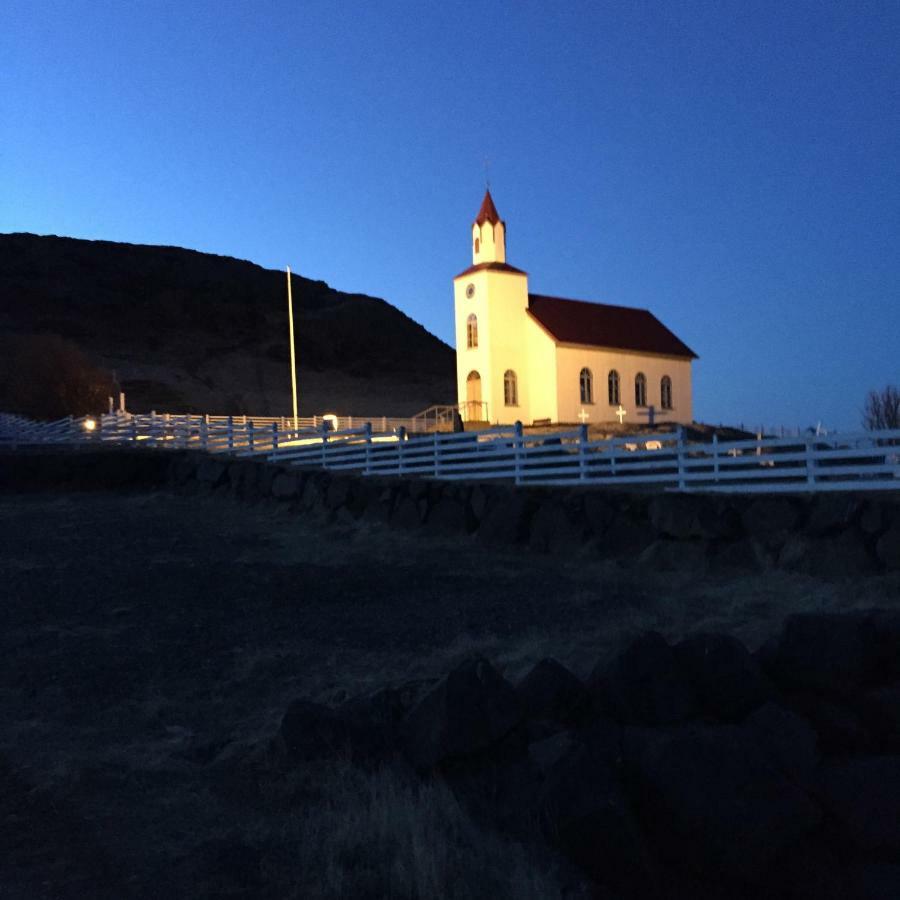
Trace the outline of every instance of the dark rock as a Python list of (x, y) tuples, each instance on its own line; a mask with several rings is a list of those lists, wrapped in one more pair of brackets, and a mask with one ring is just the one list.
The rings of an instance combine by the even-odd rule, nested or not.
[(571, 724), (582, 716), (589, 702), (589, 694), (584, 684), (573, 674), (554, 659), (547, 658), (539, 662), (519, 684), (516, 689), (523, 714), (527, 718), (535, 720), (548, 720)]
[(328, 484), (330, 480), (324, 472), (316, 471), (307, 477), (304, 485), (301, 500), (301, 504), (304, 509), (311, 511), (319, 509), (324, 505), (324, 499), (327, 492)]
[(271, 493), (272, 497), (279, 500), (285, 500), (294, 499), (298, 493), (298, 479), (296, 473), (283, 471), (276, 474), (272, 482)]
[(765, 749), (773, 765), (792, 782), (804, 786), (811, 785), (819, 760), (818, 743), (815, 731), (804, 719), (789, 710), (770, 701), (745, 720), (744, 727), (754, 743)]
[(736, 537), (740, 532), (740, 517), (732, 507), (722, 505), (718, 499), (696, 495), (670, 494), (657, 494), (650, 502), (648, 509), (650, 521), (657, 534), (678, 540), (703, 539), (728, 539)]
[(896, 900), (900, 895), (900, 865), (888, 863), (877, 863), (869, 862), (851, 866), (848, 871), (847, 878), (848, 889), (844, 897), (850, 900)]
[(810, 723), (815, 730), (818, 737), (818, 746), (825, 755), (857, 754), (870, 751), (872, 746), (872, 738), (861, 717), (848, 706), (825, 698), (817, 694), (798, 692), (787, 696), (784, 701), (788, 707)]
[(871, 536), (875, 536), (881, 533), (884, 529), (886, 525), (886, 518), (881, 504), (877, 501), (867, 500), (864, 504), (859, 516), (858, 524), (861, 531), (865, 534)]
[(291, 703), (283, 717), (280, 732), (289, 758), (293, 761), (339, 758), (349, 755), (351, 747), (350, 723), (334, 709), (305, 699), (297, 699)]
[(485, 488), (481, 485), (475, 485), (472, 489), (469, 499), (469, 505), (476, 522), (480, 522), (485, 514), (487, 503), (487, 494)]
[(186, 454), (179, 457), (174, 463), (172, 473), (172, 477), (175, 483), (179, 485), (183, 485), (196, 478), (199, 462), (195, 456)]
[(392, 513), (390, 521), (392, 526), (407, 530), (418, 529), (421, 525), (422, 517), (419, 503), (408, 495), (397, 500)]
[(835, 820), (841, 834), (863, 853), (900, 853), (900, 756), (880, 756), (838, 762), (823, 766), (820, 782), (822, 803)]
[(540, 552), (557, 554), (572, 553), (581, 547), (584, 529), (567, 514), (562, 504), (550, 500), (546, 500), (540, 504), (532, 517), (530, 531), (530, 547)]
[(860, 499), (848, 494), (836, 492), (832, 493), (821, 493), (815, 496), (804, 529), (806, 533), (816, 537), (841, 534), (856, 521), (861, 512), (862, 505)]
[(528, 754), (531, 761), (539, 773), (545, 774), (556, 765), (575, 748), (582, 745), (568, 732), (563, 731), (529, 743), (528, 748)]
[(430, 530), (438, 533), (450, 535), (463, 535), (467, 533), (468, 522), (465, 504), (451, 497), (444, 497), (435, 503), (428, 512), (426, 527)]
[(876, 553), (879, 560), (884, 567), (891, 571), (900, 571), (900, 528), (896, 525), (881, 536), (876, 545)]
[(601, 883), (627, 888), (629, 896), (646, 896), (653, 891), (650, 861), (639, 825), (620, 779), (615, 760), (584, 745), (577, 745), (549, 771), (540, 799), (542, 820), (547, 838), (570, 859)]
[(604, 536), (594, 542), (600, 556), (604, 558), (613, 558), (624, 557), (630, 559), (634, 559), (656, 539), (655, 532), (647, 519), (632, 515), (630, 511), (619, 511)]
[(764, 881), (770, 866), (789, 847), (819, 824), (820, 812), (810, 798), (778, 769), (766, 748), (758, 742), (752, 729), (734, 725), (712, 726), (690, 725), (667, 731), (625, 729), (625, 757), (640, 791), (639, 817), (642, 823), (651, 831), (662, 858), (709, 878), (715, 874), (751, 883)]
[(773, 697), (774, 689), (747, 650), (737, 639), (726, 635), (702, 634), (688, 638), (674, 647), (677, 660), (690, 677), (693, 688), (702, 708), (707, 714), (724, 721), (738, 721)]
[(785, 498), (775, 497), (764, 497), (753, 501), (742, 514), (742, 524), (747, 534), (760, 540), (768, 547), (780, 546), (796, 527), (800, 518), (800, 511), (795, 503)]
[(900, 679), (900, 610), (873, 610), (867, 615), (874, 632), (874, 677), (877, 682), (885, 683)]
[(635, 640), (608, 665), (599, 665), (590, 676), (589, 687), (599, 707), (618, 721), (630, 724), (662, 725), (680, 722), (692, 717), (697, 711), (697, 704), (689, 676), (679, 663), (674, 651), (659, 633), (649, 632)]
[(871, 657), (874, 643), (874, 627), (864, 615), (852, 614), (799, 614), (790, 616), (786, 621), (777, 650), (773, 673), (778, 683), (788, 688), (817, 690), (839, 696), (855, 690), (864, 682), (873, 664)]
[(478, 658), (466, 662), (456, 668), (417, 703), (402, 723), (402, 747), (411, 764), (419, 770), (428, 770), (448, 760), (486, 750), (507, 735), (522, 719), (515, 690), (486, 660)]
[(598, 491), (587, 491), (584, 496), (584, 516), (589, 529), (592, 534), (599, 537), (605, 534), (615, 517), (615, 509), (609, 500), (606, 494)]
[(704, 541), (684, 541), (660, 539), (655, 541), (641, 553), (638, 559), (641, 566), (649, 570), (664, 572), (679, 572), (700, 575), (708, 569), (708, 544)]
[(893, 753), (900, 753), (900, 682), (873, 689), (860, 696), (859, 705), (863, 719), (873, 735), (875, 741), (884, 752)]
[(216, 488), (225, 482), (227, 475), (227, 468), (225, 462), (219, 459), (211, 457), (204, 458), (198, 467), (197, 476), (197, 480), (210, 488)]
[(839, 536), (831, 538), (824, 537), (814, 538), (798, 534), (788, 537), (779, 555), (778, 563), (781, 568), (811, 575), (837, 576), (863, 574), (873, 570), (873, 563), (862, 539), (856, 532), (849, 530)]
[(710, 561), (711, 568), (717, 571), (739, 569), (760, 572), (769, 569), (773, 563), (773, 557), (758, 538), (746, 537), (735, 541), (719, 543), (716, 547), (715, 552)]
[(354, 480), (349, 477), (340, 475), (332, 475), (325, 496), (325, 504), (328, 509), (335, 510), (348, 504), (351, 499)]
[(366, 520), (377, 522), (386, 522), (390, 520), (393, 510), (395, 493), (395, 489), (390, 486), (383, 486), (367, 504), (363, 513)]
[(478, 539), (487, 546), (498, 546), (511, 545), (520, 541), (526, 536), (530, 511), (530, 505), (522, 493), (505, 493), (494, 497), (478, 529)]

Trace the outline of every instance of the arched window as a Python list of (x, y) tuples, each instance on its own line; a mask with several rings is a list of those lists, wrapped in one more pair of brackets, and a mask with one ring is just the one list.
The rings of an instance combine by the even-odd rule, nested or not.
[(474, 249), (476, 254), (479, 252), (480, 248), (480, 242), (479, 238), (475, 238), (474, 245)]
[(635, 404), (639, 407), (645, 407), (647, 404), (646, 377), (643, 373), (638, 373), (635, 378)]
[(515, 372), (511, 370), (507, 370), (504, 374), (504, 404), (507, 406), (518, 406), (517, 385), (517, 378)]
[(467, 348), (478, 348), (478, 335), (477, 318), (475, 314), (470, 314), (467, 318)]
[(620, 405), (620, 384), (619, 375), (616, 370), (611, 370), (608, 375), (608, 400), (610, 405)]
[(661, 402), (661, 408), (669, 410), (673, 409), (672, 396), (672, 385), (671, 378), (667, 375), (662, 377), (660, 386)]
[(593, 382), (591, 370), (585, 367), (580, 371), (580, 399), (582, 404), (593, 404)]

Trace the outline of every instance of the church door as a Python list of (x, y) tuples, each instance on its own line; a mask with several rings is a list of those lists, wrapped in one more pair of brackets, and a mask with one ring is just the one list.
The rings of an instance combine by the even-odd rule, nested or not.
[(464, 413), (464, 418), (468, 421), (478, 421), (483, 420), (484, 416), (482, 411), (481, 390), (481, 380), (478, 371), (471, 371), (467, 377), (466, 386), (466, 407)]

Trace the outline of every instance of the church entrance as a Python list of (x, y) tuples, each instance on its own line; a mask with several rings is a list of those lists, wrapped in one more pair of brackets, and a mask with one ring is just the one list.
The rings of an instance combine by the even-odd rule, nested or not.
[(465, 409), (462, 411), (464, 420), (469, 421), (481, 421), (486, 418), (482, 411), (481, 386), (481, 380), (479, 372), (472, 370), (467, 377), (466, 386), (466, 400)]

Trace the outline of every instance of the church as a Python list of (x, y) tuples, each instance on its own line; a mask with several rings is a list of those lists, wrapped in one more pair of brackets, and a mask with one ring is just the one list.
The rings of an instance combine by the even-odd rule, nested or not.
[(529, 294), (527, 273), (506, 263), (505, 224), (499, 216), (488, 189), (472, 228), (472, 265), (454, 278), (458, 402), (463, 420), (508, 424), (578, 424), (678, 422), (686, 425), (692, 421), (691, 366), (696, 354), (647, 310), (540, 295)]

